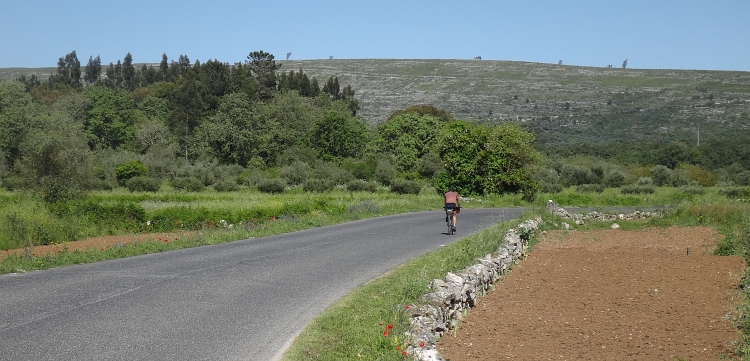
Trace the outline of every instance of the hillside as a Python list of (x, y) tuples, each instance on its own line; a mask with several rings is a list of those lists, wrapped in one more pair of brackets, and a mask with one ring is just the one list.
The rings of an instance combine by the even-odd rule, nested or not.
[[(700, 140), (736, 138), (745, 134), (750, 126), (750, 72), (683, 70), (653, 70), (585, 67), (521, 62), (477, 60), (421, 60), (360, 59), (356, 60), (329, 60), (279, 61), (284, 72), (301, 70), (323, 83), (330, 76), (338, 76), (341, 85), (352, 85), (361, 104), (360, 116), (372, 125), (382, 122), (394, 111), (416, 104), (430, 104), (450, 112), (457, 118), (487, 122), (518, 121), (526, 124), (539, 135), (540, 142), (548, 145), (565, 144), (676, 140), (696, 144), (700, 133)], [(33, 69), (0, 69), (0, 78), (13, 78), (25, 72), (43, 77), (53, 72), (55, 68)]]

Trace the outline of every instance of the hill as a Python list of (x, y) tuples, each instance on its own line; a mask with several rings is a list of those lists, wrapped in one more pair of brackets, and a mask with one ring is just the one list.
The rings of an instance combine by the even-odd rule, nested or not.
[[(540, 143), (548, 145), (599, 144), (661, 141), (679, 141), (694, 145), (712, 139), (734, 139), (747, 133), (750, 124), (750, 72), (683, 70), (654, 70), (586, 67), (523, 62), (472, 60), (331, 59), (327, 60), (278, 61), (283, 72), (302, 70), (323, 84), (329, 76), (338, 76), (340, 84), (352, 86), (361, 105), (360, 116), (372, 125), (382, 122), (394, 111), (416, 104), (430, 104), (446, 110), (458, 118), (493, 123), (508, 121), (522, 122), (539, 135)], [(24, 73), (47, 77), (55, 68), (30, 69), (0, 69), (0, 78), (14, 78)]]

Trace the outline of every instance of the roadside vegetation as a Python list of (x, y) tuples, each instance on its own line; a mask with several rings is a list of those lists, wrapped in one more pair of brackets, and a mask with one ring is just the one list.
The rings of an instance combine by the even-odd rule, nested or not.
[[(544, 220), (538, 232), (549, 230), (566, 221), (550, 215), (543, 207), (533, 207), (522, 215), (520, 220), (502, 223), (411, 261), (358, 289), (340, 300), (311, 322), (297, 338), (286, 354), (284, 360), (404, 360), (403, 350), (407, 344), (404, 333), (409, 330), (409, 318), (405, 312), (407, 306), (415, 304), (420, 296), (428, 292), (429, 283), (434, 279), (443, 279), (447, 272), (453, 272), (475, 263), (477, 258), (496, 250), (504, 233), (510, 228), (516, 227), (521, 220), (539, 216)], [(635, 221), (617, 221), (623, 229), (635, 230), (653, 227), (684, 226), (713, 226), (724, 236), (717, 244), (716, 255), (741, 255), (750, 264), (750, 203), (732, 200), (717, 194), (715, 190), (710, 190), (704, 194), (676, 203), (674, 209), (667, 211), (664, 217)], [(734, 340), (737, 359), (750, 360), (750, 296), (748, 289), (750, 272), (748, 268), (737, 291), (743, 301), (735, 307), (732, 320), (743, 333), (742, 339)], [(585, 230), (610, 227), (611, 222), (589, 222), (582, 226), (571, 224), (574, 229)], [(611, 205), (608, 199), (590, 200), (591, 205)], [(533, 234), (530, 245), (532, 251), (537, 239)]]
[[(50, 75), (22, 74), (11, 80), (0, 79), (0, 252), (23, 248), (23, 255), (5, 257), (0, 264), (0, 273), (27, 271), (264, 236), (382, 215), (441, 208), (441, 193), (451, 187), (470, 200), (462, 201), (465, 207), (532, 207), (524, 216), (542, 215), (557, 224), (542, 211), (548, 198), (565, 207), (672, 206), (666, 218), (625, 225), (631, 227), (710, 224), (725, 234), (716, 252), (749, 257), (750, 156), (746, 129), (750, 120), (750, 78), (743, 72), (662, 71), (584, 68), (508, 62), (372, 61), (368, 62), (285, 62), (285, 70), (268, 52), (252, 51), (245, 61), (231, 64), (215, 60), (191, 62), (185, 54), (172, 61), (163, 53), (161, 64), (134, 66), (132, 54), (107, 66), (92, 56), (84, 67), (74, 51), (62, 57)], [(400, 308), (420, 297), (429, 281), (464, 266), (496, 247), (497, 237), (514, 224), (505, 223), (413, 261), (344, 298), (310, 326), (290, 351), (289, 359), (399, 359), (397, 336), (407, 327)], [(146, 241), (99, 250), (67, 252), (66, 242), (106, 235), (139, 235), (186, 230), (190, 235), (165, 242)], [(59, 254), (36, 256), (34, 246), (58, 245)], [(747, 297), (736, 322), (749, 333)], [(739, 343), (738, 355), (750, 354), (750, 337)], [(349, 68), (381, 70), (357, 78)], [(392, 99), (406, 89), (411, 93), (385, 105), (379, 95)], [(309, 74), (301, 68), (308, 63), (313, 69)]]

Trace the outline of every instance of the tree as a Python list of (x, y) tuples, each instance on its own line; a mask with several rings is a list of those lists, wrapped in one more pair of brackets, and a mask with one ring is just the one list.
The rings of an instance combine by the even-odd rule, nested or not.
[(323, 92), (330, 95), (331, 99), (336, 100), (341, 99), (341, 95), (339, 81), (337, 76), (335, 77), (331, 76), (323, 87)]
[(377, 126), (375, 144), (376, 148), (382, 153), (391, 154), (396, 157), (399, 170), (409, 172), (414, 170), (420, 158), (431, 151), (436, 144), (441, 131), (445, 124), (441, 120), (430, 115), (420, 115), (414, 112), (399, 115)]
[(101, 61), (99, 56), (93, 59), (90, 55), (90, 58), (86, 67), (85, 72), (84, 80), (89, 84), (94, 84), (101, 79)]
[(38, 129), (34, 129), (24, 140), (21, 146), (21, 158), (13, 172), (23, 180), (21, 186), (36, 193), (48, 202), (55, 202), (72, 198), (91, 188), (95, 181), (92, 163), (93, 156), (86, 143), (86, 137), (80, 125), (59, 114), (54, 114)]
[(540, 163), (540, 157), (532, 147), (534, 139), (533, 135), (524, 131), (516, 123), (505, 123), (498, 127), (470, 124), (464, 121), (456, 121), (449, 124), (442, 132), (438, 141), (439, 153), (446, 170), (436, 178), (436, 188), (441, 191), (452, 187), (461, 193), (480, 194), (522, 193), (525, 200), (532, 200), (536, 191), (536, 183), (532, 177), (532, 167)]
[(90, 147), (94, 149), (116, 149), (124, 145), (132, 145), (136, 125), (141, 119), (141, 114), (133, 108), (133, 104), (127, 92), (121, 89), (111, 89), (99, 86), (85, 88), (83, 95), (91, 102), (91, 106), (88, 110), (86, 119), (84, 123), (84, 130), (87, 135)]
[(444, 110), (436, 108), (435, 106), (429, 105), (414, 105), (401, 110), (394, 111), (389, 117), (388, 120), (397, 116), (403, 114), (414, 112), (420, 115), (430, 115), (439, 119), (446, 123), (451, 122), (454, 120), (452, 115)]
[(261, 99), (268, 99), (272, 96), (273, 92), (276, 88), (277, 82), (276, 71), (282, 66), (276, 63), (272, 54), (261, 50), (249, 53), (246, 63), (248, 63), (250, 70), (260, 87), (258, 89)]
[(14, 162), (20, 157), (20, 146), (27, 133), (31, 130), (32, 100), (31, 94), (27, 93), (23, 84), (16, 81), (9, 81), (0, 79), (0, 155), (8, 166), (12, 167)]
[(170, 81), (169, 76), (169, 68), (168, 59), (166, 53), (163, 53), (161, 62), (160, 63), (159, 68), (159, 72), (160, 80), (163, 81)]
[(132, 55), (129, 53), (127, 53), (124, 59), (122, 66), (122, 77), (123, 83), (122, 85), (124, 89), (128, 91), (132, 91), (136, 88), (135, 75), (135, 69), (132, 63)]
[(310, 135), (310, 143), (313, 148), (317, 150), (323, 160), (329, 161), (334, 160), (339, 160), (350, 157), (355, 158), (361, 156), (368, 137), (368, 128), (362, 119), (336, 112), (330, 112), (324, 117), (317, 121)]
[(76, 52), (73, 51), (64, 57), (59, 58), (56, 74), (49, 79), (50, 83), (59, 82), (76, 89), (81, 87), (81, 77), (80, 62), (77, 57)]

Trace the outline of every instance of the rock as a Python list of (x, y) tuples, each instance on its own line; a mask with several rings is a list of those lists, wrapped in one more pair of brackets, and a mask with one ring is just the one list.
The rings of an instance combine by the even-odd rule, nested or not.
[(615, 223), (613, 223), (610, 228), (613, 229), (618, 229), (620, 228), (619, 224)]

